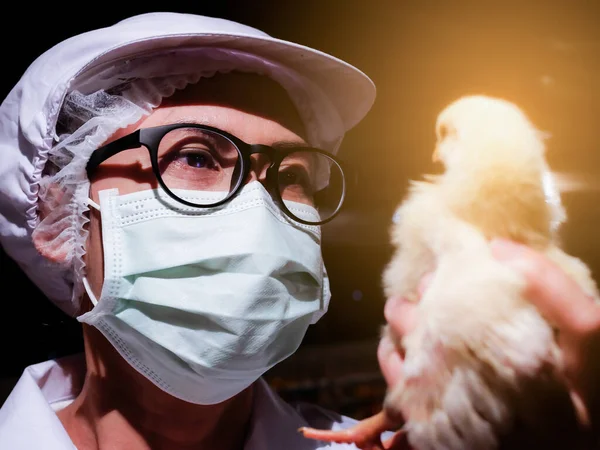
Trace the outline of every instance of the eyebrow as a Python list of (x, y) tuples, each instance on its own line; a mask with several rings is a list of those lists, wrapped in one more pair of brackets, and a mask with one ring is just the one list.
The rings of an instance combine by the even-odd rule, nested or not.
[[(282, 149), (295, 148), (309, 148), (310, 146), (306, 141), (302, 140), (297, 141), (287, 140), (280, 140), (282, 141), (277, 141), (270, 145), (270, 147)], [(177, 124), (183, 124), (187, 123), (199, 125), (210, 126), (215, 127), (211, 124), (194, 118), (185, 117), (174, 120), (170, 123)]]
[(172, 121), (169, 121), (169, 123), (174, 124), (187, 124), (185, 123), (200, 125), (211, 126), (210, 124), (204, 121), (201, 121), (197, 119), (193, 118), (185, 117), (181, 117), (183, 118), (176, 119)]
[(302, 141), (278, 141), (272, 144), (271, 147), (276, 148), (284, 149), (291, 148), (307, 148), (310, 146), (305, 141), (301, 140)]

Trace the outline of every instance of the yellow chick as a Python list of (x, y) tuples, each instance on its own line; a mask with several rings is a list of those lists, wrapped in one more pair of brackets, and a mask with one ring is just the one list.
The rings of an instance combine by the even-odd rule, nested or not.
[[(597, 286), (584, 262), (561, 251), (557, 230), (566, 217), (545, 158), (544, 137), (516, 105), (501, 99), (477, 95), (463, 97), (450, 104), (439, 114), (436, 124), (437, 143), (433, 157), (444, 164), (444, 173), (411, 183), (409, 192), (396, 211), (391, 231), (395, 252), (383, 275), (383, 286), (387, 298), (398, 296), (418, 301), (416, 329), (401, 339), (383, 328), (404, 354), (403, 377), (400, 383), (389, 388), (380, 414), (368, 419), (353, 429), (337, 434), (304, 430), (305, 436), (325, 440), (353, 442), (360, 448), (377, 448), (378, 434), (401, 419), (410, 444), (416, 450), (482, 450), (504, 448), (576, 448), (575, 440), (579, 431), (576, 412), (561, 370), (561, 356), (552, 327), (523, 296), (525, 281), (521, 275), (496, 260), (491, 253), (488, 240), (498, 237), (517, 241), (543, 252), (576, 280), (590, 296), (598, 298)], [(422, 277), (429, 273), (435, 274), (421, 299), (417, 299), (417, 288)]]

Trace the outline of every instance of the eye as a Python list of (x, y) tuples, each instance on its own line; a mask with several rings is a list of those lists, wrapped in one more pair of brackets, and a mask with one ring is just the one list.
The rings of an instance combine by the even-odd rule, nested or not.
[(445, 124), (441, 124), (438, 130), (438, 135), (440, 140), (444, 140), (449, 136), (450, 132), (449, 127)]
[(206, 150), (187, 149), (180, 152), (179, 155), (180, 160), (190, 167), (201, 169), (212, 169), (216, 167), (216, 162), (213, 156)]
[(280, 168), (278, 176), (278, 180), (280, 188), (285, 198), (285, 193), (291, 191), (304, 193), (304, 195), (312, 195), (313, 191), (313, 185), (311, 178), (307, 172), (305, 167), (299, 166), (289, 166), (285, 168)]
[(295, 168), (286, 168), (285, 170), (281, 170), (279, 175), (279, 179), (281, 183), (285, 185), (298, 184), (306, 184), (307, 177), (305, 171), (301, 169)]

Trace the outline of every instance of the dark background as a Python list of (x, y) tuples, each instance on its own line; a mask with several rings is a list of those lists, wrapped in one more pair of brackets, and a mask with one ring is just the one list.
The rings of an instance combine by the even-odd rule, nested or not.
[[(268, 374), (272, 383), (291, 396), (298, 395), (357, 416), (367, 413), (356, 406), (357, 398), (379, 399), (383, 391), (374, 353), (382, 317), (383, 301), (379, 276), (390, 256), (388, 228), (393, 211), (403, 196), (408, 180), (434, 169), (430, 157), (434, 141), (433, 125), (438, 112), (449, 102), (465, 94), (480, 93), (503, 97), (520, 105), (540, 128), (553, 134), (547, 145), (552, 168), (573, 180), (564, 186), (563, 198), (570, 217), (562, 233), (567, 251), (584, 259), (596, 274), (600, 273), (600, 240), (595, 237), (600, 210), (597, 206), (600, 128), (600, 1), (448, 1), (322, 1), (283, 2), (257, 1), (171, 2), (161, 10), (192, 12), (232, 19), (262, 29), (273, 36), (298, 42), (331, 53), (359, 67), (373, 79), (378, 89), (377, 101), (367, 118), (347, 135), (339, 154), (359, 169), (359, 187), (352, 191), (344, 213), (325, 229), (324, 255), (332, 282), (333, 296), (328, 314), (309, 331), (299, 352)], [(0, 260), (1, 301), (0, 322), (2, 354), (0, 374), (6, 392), (27, 365), (82, 349), (78, 322), (64, 316), (39, 293), (2, 252)], [(40, 53), (65, 38), (151, 9), (101, 2), (85, 13), (62, 6), (49, 11), (14, 4), (9, 27), (2, 28), (2, 62), (0, 93), (4, 98), (31, 61)]]

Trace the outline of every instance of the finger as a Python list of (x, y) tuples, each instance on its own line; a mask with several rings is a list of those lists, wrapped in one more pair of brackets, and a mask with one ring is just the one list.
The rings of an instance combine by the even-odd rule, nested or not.
[(577, 283), (558, 266), (543, 255), (526, 246), (505, 240), (494, 240), (491, 244), (492, 253), (498, 260), (517, 270), (525, 276), (527, 281), (527, 287), (525, 293), (529, 301), (536, 306), (543, 315), (561, 331), (579, 334), (586, 333), (590, 329), (596, 327), (600, 320), (600, 311), (597, 305), (593, 303)]
[(587, 428), (591, 427), (591, 420), (588, 409), (580, 393), (575, 391), (571, 389), (569, 393), (574, 406), (580, 424)]
[(403, 336), (411, 332), (416, 326), (417, 309), (417, 304), (404, 299), (400, 297), (392, 297), (386, 301), (384, 311), (385, 318), (394, 333), (399, 336)]
[(392, 437), (388, 439), (383, 442), (383, 448), (386, 450), (413, 450), (409, 443), (407, 437), (407, 433), (403, 431), (400, 431), (395, 433)]
[(390, 338), (384, 335), (379, 344), (377, 354), (380, 367), (385, 380), (388, 386), (392, 386), (399, 382), (402, 376), (402, 366), (403, 362), (398, 350)]
[(383, 432), (397, 425), (390, 421), (385, 412), (381, 412), (362, 420), (350, 428), (339, 430), (333, 430), (317, 429), (309, 427), (302, 427), (298, 430), (306, 437), (312, 439), (329, 442), (344, 443), (354, 443), (356, 447), (362, 450), (383, 450), (380, 436)]

